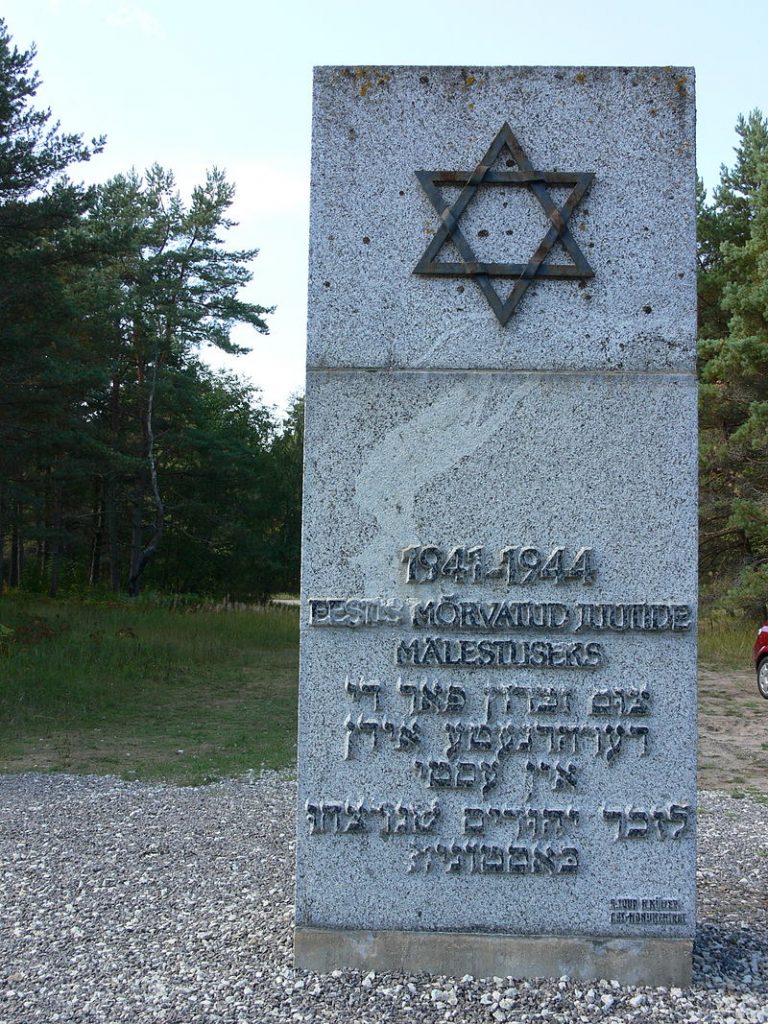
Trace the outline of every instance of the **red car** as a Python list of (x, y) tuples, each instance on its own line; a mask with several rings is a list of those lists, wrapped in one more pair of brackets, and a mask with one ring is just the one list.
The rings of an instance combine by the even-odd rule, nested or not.
[(755, 642), (753, 655), (757, 676), (757, 684), (759, 692), (763, 698), (768, 699), (768, 620), (760, 628)]

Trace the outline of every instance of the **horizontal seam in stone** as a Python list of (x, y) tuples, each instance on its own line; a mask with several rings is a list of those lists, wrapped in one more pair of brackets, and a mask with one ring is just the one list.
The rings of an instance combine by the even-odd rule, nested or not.
[(681, 377), (696, 380), (698, 374), (693, 370), (641, 370), (623, 369), (619, 370), (603, 369), (526, 369), (495, 367), (464, 368), (460, 367), (397, 367), (375, 366), (306, 366), (306, 373), (349, 374), (353, 373), (382, 374), (476, 374), (480, 375), (497, 374), (524, 376), (618, 377), (663, 377), (674, 378)]

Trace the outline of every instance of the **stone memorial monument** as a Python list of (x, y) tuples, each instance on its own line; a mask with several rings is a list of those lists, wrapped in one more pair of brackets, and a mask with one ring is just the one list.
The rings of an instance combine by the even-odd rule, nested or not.
[(696, 489), (694, 125), (693, 72), (683, 68), (319, 68), (315, 75), (307, 384), (295, 957), (301, 968), (425, 971), (458, 975), (607, 977), (638, 984), (684, 984), (689, 980), (694, 922), (696, 707)]

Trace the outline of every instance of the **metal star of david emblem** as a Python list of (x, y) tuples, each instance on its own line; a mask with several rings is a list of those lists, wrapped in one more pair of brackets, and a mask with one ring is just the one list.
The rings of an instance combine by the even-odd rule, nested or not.
[[(501, 324), (506, 324), (525, 293), (535, 279), (589, 279), (594, 273), (568, 227), (569, 219), (588, 189), (594, 177), (594, 172), (548, 172), (536, 171), (506, 122), (474, 171), (415, 171), (419, 181), (440, 217), (440, 226), (414, 270), (415, 274), (446, 277), (470, 277), (477, 283)], [(550, 226), (527, 264), (479, 262), (459, 225), (460, 218), (481, 185), (519, 186), (532, 192), (542, 207)], [(451, 240), (462, 257), (462, 262), (437, 262), (436, 258), (445, 243)], [(506, 146), (519, 170), (497, 171), (490, 170)], [(572, 264), (548, 263), (546, 259), (559, 240), (572, 260)], [(456, 201), (450, 207), (440, 193), (438, 185), (464, 185)], [(501, 300), (491, 278), (515, 279), (515, 283), (505, 302)], [(571, 187), (571, 191), (562, 206), (557, 207), (548, 190), (548, 186)]]

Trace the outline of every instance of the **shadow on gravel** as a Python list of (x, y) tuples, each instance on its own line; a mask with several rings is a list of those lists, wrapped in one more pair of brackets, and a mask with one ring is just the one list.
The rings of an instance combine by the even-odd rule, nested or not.
[(723, 926), (711, 924), (700, 924), (697, 929), (693, 955), (693, 986), (711, 989), (727, 989), (739, 992), (757, 992), (768, 993), (768, 932), (758, 928)]

